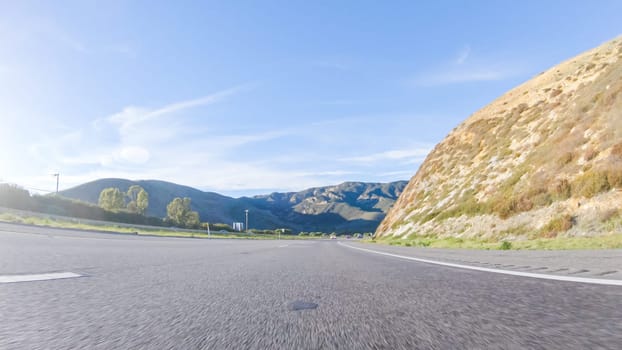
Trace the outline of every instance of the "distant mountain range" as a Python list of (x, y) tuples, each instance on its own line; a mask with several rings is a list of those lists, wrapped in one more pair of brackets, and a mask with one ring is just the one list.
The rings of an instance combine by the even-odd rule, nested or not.
[(231, 224), (235, 221), (244, 222), (244, 210), (249, 209), (249, 227), (259, 229), (289, 228), (295, 231), (344, 232), (373, 232), (406, 186), (406, 181), (382, 183), (347, 182), (334, 186), (313, 188), (298, 192), (276, 193), (251, 197), (233, 198), (210, 192), (206, 192), (190, 187), (168, 182), (155, 180), (141, 180), (137, 181), (109, 178), (86, 183), (60, 192), (62, 196), (97, 204), (101, 190), (110, 187), (115, 187), (125, 192), (131, 185), (139, 185), (149, 193), (149, 204), (147, 215), (162, 217), (166, 216), (166, 205), (176, 197), (190, 197), (192, 209), (198, 212), (202, 222), (224, 223)]

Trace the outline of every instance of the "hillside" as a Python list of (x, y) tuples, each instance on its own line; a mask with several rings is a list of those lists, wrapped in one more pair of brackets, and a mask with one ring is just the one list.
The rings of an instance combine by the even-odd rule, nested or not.
[(378, 237), (404, 237), (425, 236), (444, 237), (526, 239), (542, 237), (598, 235), (621, 233), (622, 181), (622, 38), (618, 38), (551, 68), (507, 93), (469, 117), (434, 148), (376, 231)]
[(139, 185), (149, 193), (150, 201), (147, 211), (148, 216), (166, 217), (166, 205), (176, 197), (189, 197), (192, 201), (192, 209), (198, 212), (202, 221), (226, 223), (230, 224), (234, 221), (244, 221), (244, 210), (249, 209), (249, 227), (259, 229), (290, 228), (296, 231), (345, 232), (373, 232), (406, 185), (405, 181), (382, 184), (375, 183), (348, 182), (335, 186), (321, 187), (309, 189), (300, 192), (280, 193), (250, 197), (233, 198), (210, 192), (204, 192), (197, 189), (168, 182), (153, 180), (100, 179), (60, 192), (62, 196), (81, 200), (92, 203), (97, 203), (100, 193), (104, 188), (116, 187), (125, 192), (131, 185)]

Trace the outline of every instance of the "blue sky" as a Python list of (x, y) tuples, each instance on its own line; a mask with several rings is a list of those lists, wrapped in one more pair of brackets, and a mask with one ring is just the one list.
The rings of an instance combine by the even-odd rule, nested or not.
[(61, 189), (104, 177), (165, 180), (234, 196), (296, 190), (348, 181), (384, 182), (409, 179), (435, 144), (464, 119), (511, 88), (558, 63), (622, 34), (621, 1), (120, 1), (0, 1), (0, 180), (17, 183), (31, 189), (52, 190), (56, 185), (51, 173), (61, 172)]

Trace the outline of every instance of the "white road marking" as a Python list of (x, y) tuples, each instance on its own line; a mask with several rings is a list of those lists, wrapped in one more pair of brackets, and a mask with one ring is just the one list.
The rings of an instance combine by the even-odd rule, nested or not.
[(55, 273), (32, 274), (12, 275), (0, 275), (0, 283), (12, 283), (21, 282), (42, 281), (47, 280), (62, 279), (82, 277), (83, 275), (78, 274), (70, 272), (59, 272)]
[(376, 254), (394, 257), (409, 260), (426, 263), (458, 268), (495, 273), (526, 277), (562, 281), (595, 284), (617, 286), (622, 286), (622, 280), (616, 280), (565, 276), (544, 274), (525, 272), (505, 270), (488, 268), (458, 264), (418, 258), (383, 252), (373, 250), (364, 248), (355, 247), (338, 242), (338, 244), (349, 248)]
[(283, 248), (289, 246), (287, 244), (285, 245), (280, 245), (279, 248)]

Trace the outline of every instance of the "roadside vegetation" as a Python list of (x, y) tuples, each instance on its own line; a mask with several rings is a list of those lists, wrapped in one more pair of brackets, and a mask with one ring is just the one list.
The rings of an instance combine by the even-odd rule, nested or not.
[(39, 195), (35, 194), (31, 195), (28, 191), (15, 185), (7, 184), (0, 184), (0, 206), (3, 207), (53, 215), (63, 216), (94, 220), (108, 221), (132, 224), (148, 225), (153, 226), (164, 226), (167, 224), (160, 218), (143, 215), (139, 213), (126, 210), (110, 210), (92, 204), (55, 195)]
[[(175, 198), (167, 205), (167, 216), (163, 218), (154, 217), (146, 215), (146, 211), (149, 205), (149, 194), (141, 187), (136, 185), (129, 187), (128, 192), (123, 192), (116, 188), (106, 188), (101, 191), (97, 205), (56, 195), (32, 195), (26, 190), (12, 184), (0, 184), (0, 207), (2, 207), (39, 213), (83, 219), (122, 223), (127, 224), (169, 227), (173, 226), (190, 229), (206, 229), (208, 224), (200, 221), (199, 213), (191, 209), (191, 200), (187, 198)], [(211, 223), (218, 230), (234, 231), (229, 225)]]
[(355, 233), (295, 232), (288, 228), (262, 229), (251, 229), (247, 232), (236, 232), (229, 224), (201, 222), (198, 212), (193, 210), (191, 199), (178, 197), (173, 199), (167, 206), (167, 215), (163, 218), (145, 216), (149, 203), (149, 195), (141, 186), (131, 186), (126, 193), (115, 187), (102, 189), (97, 206), (92, 204), (55, 195), (32, 195), (26, 190), (12, 184), (0, 184), (0, 207), (12, 209), (0, 214), (0, 222), (4, 222), (61, 228), (102, 231), (131, 234), (205, 238), (209, 237), (218, 238), (285, 239), (299, 239), (328, 238), (332, 236), (342, 235), (354, 238), (372, 237), (372, 233)]
[(210, 233), (208, 234), (207, 230), (203, 231), (172, 228), (164, 228), (152, 227), (154, 228), (124, 226), (120, 224), (108, 223), (95, 224), (90, 222), (86, 222), (80, 219), (63, 219), (30, 215), (25, 215), (5, 212), (0, 214), (0, 222), (14, 223), (38, 226), (68, 229), (97, 231), (124, 234), (157, 236), (174, 237), (199, 238), (219, 238), (242, 239), (308, 239), (310, 236), (300, 236), (292, 234), (290, 230), (285, 229), (269, 230), (252, 230), (248, 233), (240, 232), (231, 232), (223, 230), (215, 230), (224, 224), (210, 225)]
[(364, 240), (364, 242), (371, 243), (377, 243), (400, 246), (414, 247), (474, 249), (495, 250), (568, 250), (591, 249), (622, 249), (622, 235), (618, 234), (592, 237), (543, 237), (526, 240), (509, 241), (493, 239), (485, 240), (456, 238), (452, 237), (442, 238), (426, 237), (422, 237), (410, 239), (388, 239)]

